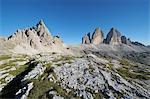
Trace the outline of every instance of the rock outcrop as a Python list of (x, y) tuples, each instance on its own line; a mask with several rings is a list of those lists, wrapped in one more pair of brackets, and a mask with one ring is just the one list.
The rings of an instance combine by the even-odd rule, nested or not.
[(104, 36), (104, 35), (101, 29), (100, 28), (96, 28), (92, 35), (92, 37), (90, 37), (90, 33), (86, 34), (82, 39), (82, 44), (89, 44), (98, 45), (102, 44), (113, 45), (120, 45), (124, 44), (130, 46), (139, 46), (143, 47), (141, 46), (145, 47), (145, 45), (141, 43), (136, 41), (132, 41), (128, 38), (126, 36), (122, 36), (122, 35), (117, 29), (113, 28), (111, 28), (106, 37), (105, 39)]
[(5, 42), (7, 46), (6, 47), (9, 45), (12, 45), (8, 48), (10, 49), (14, 49), (16, 53), (17, 52), (22, 52), (20, 53), (25, 52), (25, 53), (28, 52), (41, 52), (50, 51), (54, 49), (51, 48), (55, 48), (54, 50), (54, 52), (56, 48), (58, 51), (58, 49), (63, 47), (63, 43), (60, 38), (59, 36), (59, 38), (53, 37), (44, 23), (43, 19), (42, 21), (41, 19), (38, 24), (37, 23), (36, 27), (29, 28), (21, 30), (17, 30), (14, 34), (7, 38), (6, 42)]
[(90, 33), (86, 34), (85, 35), (82, 39), (82, 44), (90, 44), (91, 42), (90, 37)]
[(145, 45), (139, 42), (136, 41), (131, 43), (134, 45), (141, 46), (145, 46)]
[(131, 42), (129, 38), (128, 39), (124, 36), (121, 36), (121, 42), (124, 44), (131, 45)]
[(115, 45), (123, 43), (121, 41), (121, 34), (117, 29), (111, 28), (111, 29), (107, 35), (105, 43), (108, 44)]
[(103, 32), (99, 29), (101, 28), (96, 28), (92, 36), (92, 40), (91, 43), (96, 45), (99, 44), (103, 43), (104, 37), (103, 36)]
[(37, 47), (38, 49), (38, 45), (40, 47), (41, 45), (48, 46), (52, 45), (53, 40), (53, 36), (52, 38), (51, 34), (44, 23), (43, 20), (39, 20), (41, 21), (36, 25), (37, 26), (32, 28), (21, 30), (17, 30), (15, 34), (10, 36), (8, 39), (9, 40), (14, 42), (19, 43), (25, 42), (30, 44), (30, 46), (36, 49)]
[(121, 33), (116, 29), (112, 28), (107, 35), (106, 39), (104, 39), (104, 35), (101, 29), (100, 28), (96, 28), (92, 35), (92, 38), (90, 38), (90, 34), (86, 34), (82, 39), (82, 44), (92, 44), (96, 45), (104, 43), (107, 44), (113, 45), (117, 45), (122, 43), (127, 44), (125, 43), (130, 43), (128, 42), (130, 41), (123, 37), (121, 40)]
[(37, 24), (37, 35), (39, 36), (40, 40), (40, 42), (44, 44), (45, 46), (53, 44), (52, 43), (53, 36), (52, 38), (51, 34), (45, 25), (43, 21), (44, 20), (40, 20), (39, 24)]
[(54, 38), (52, 39), (54, 39), (53, 43), (60, 46), (63, 46), (63, 42), (60, 38), (59, 36), (54, 36)]

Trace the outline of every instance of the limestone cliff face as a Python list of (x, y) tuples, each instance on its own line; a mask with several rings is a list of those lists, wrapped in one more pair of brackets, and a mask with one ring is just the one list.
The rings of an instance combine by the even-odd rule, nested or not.
[(53, 36), (52, 38), (51, 34), (46, 26), (42, 20), (40, 20), (40, 21), (37, 25), (37, 35), (39, 36), (40, 40), (41, 43), (45, 45), (43, 46), (51, 45), (53, 40)]
[(63, 46), (63, 42), (60, 38), (59, 36), (54, 36), (53, 41), (54, 39), (53, 43), (60, 46)]
[(100, 28), (96, 28), (92, 35), (92, 38), (90, 38), (90, 37), (87, 33), (82, 39), (82, 44), (92, 44), (96, 45), (104, 43), (113, 45), (117, 45), (122, 43), (121, 38), (121, 33), (116, 29), (112, 28), (107, 35), (106, 39), (104, 39), (104, 36), (102, 30)]
[(60, 38), (57, 38), (57, 39), (52, 36), (45, 24), (43, 20), (40, 20), (38, 24), (37, 23), (36, 27), (29, 28), (21, 30), (17, 30), (14, 34), (7, 38), (6, 42), (11, 45), (13, 46), (10, 48), (16, 48), (14, 47), (19, 46), (19, 48), (22, 47), (24, 49), (33, 49), (41, 51), (45, 51), (46, 48), (47, 50), (51, 49), (52, 46), (55, 46), (62, 47), (63, 44)]
[(117, 29), (111, 28), (111, 29), (107, 35), (106, 40), (105, 39), (106, 44), (117, 45), (117, 44), (121, 44), (122, 43), (121, 40), (121, 34)]
[(91, 42), (90, 37), (90, 33), (86, 34), (84, 34), (86, 35), (82, 37), (82, 44), (90, 44)]
[(92, 39), (91, 43), (96, 45), (99, 44), (103, 43), (104, 37), (103, 36), (103, 32), (99, 29), (101, 28), (96, 28), (94, 32), (93, 31)]

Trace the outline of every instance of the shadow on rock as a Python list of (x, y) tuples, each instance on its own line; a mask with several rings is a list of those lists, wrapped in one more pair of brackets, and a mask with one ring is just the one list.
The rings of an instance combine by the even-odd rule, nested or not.
[(15, 98), (15, 95), (19, 90), (20, 89), (27, 85), (29, 83), (26, 81), (22, 81), (23, 78), (24, 80), (25, 75), (27, 75), (37, 64), (38, 63), (33, 60), (32, 60), (27, 63), (25, 64), (29, 66), (25, 69), (26, 70), (16, 76), (13, 80), (8, 83), (2, 90), (0, 94), (0, 98)]

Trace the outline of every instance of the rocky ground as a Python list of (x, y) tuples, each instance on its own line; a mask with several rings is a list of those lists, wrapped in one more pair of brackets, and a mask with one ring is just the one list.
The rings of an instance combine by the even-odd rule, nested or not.
[(9, 37), (3, 38), (0, 37), (0, 98), (3, 99), (150, 99), (150, 49), (141, 43), (132, 41), (126, 37), (121, 35), (121, 33), (116, 29), (112, 28), (107, 35), (105, 39), (102, 29), (96, 28), (91, 37), (89, 33), (85, 35), (82, 39), (82, 44), (74, 46), (64, 44), (59, 36), (52, 36), (42, 19), (40, 22), (34, 27), (21, 30), (17, 30), (14, 34)]
[(81, 99), (79, 98), (88, 99), (116, 99), (114, 98), (121, 99), (119, 98), (128, 99), (142, 99), (140, 98), (149, 99), (150, 97), (150, 64), (146, 64), (133, 60), (129, 60), (126, 58), (118, 58), (104, 57), (103, 55), (91, 52), (85, 50), (79, 55), (66, 55), (53, 52), (54, 53), (42, 53), (31, 56), (18, 54), (0, 55), (0, 97), (2, 98), (31, 99), (38, 99), (36, 98), (45, 99), (65, 99), (76, 98)]

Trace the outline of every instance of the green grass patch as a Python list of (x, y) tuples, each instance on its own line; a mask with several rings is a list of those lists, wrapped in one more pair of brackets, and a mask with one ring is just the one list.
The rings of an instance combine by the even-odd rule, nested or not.
[(5, 78), (1, 78), (3, 79), (0, 79), (1, 84), (6, 83)]
[(150, 76), (144, 75), (143, 74), (130, 72), (128, 69), (120, 68), (121, 69), (117, 69), (119, 74), (123, 77), (126, 78), (126, 77), (129, 78), (143, 80), (149, 80), (150, 78)]
[(7, 67), (7, 66), (12, 67), (17, 65), (18, 64), (11, 62), (7, 62), (9, 63), (5, 63), (0, 65), (0, 69)]
[(27, 65), (21, 65), (17, 67), (16, 70), (8, 72), (11, 74), (14, 76), (15, 76), (21, 73), (26, 70), (26, 68), (29, 66)]
[(50, 62), (43, 65), (47, 68), (50, 67), (51, 67), (52, 63)]
[(96, 93), (93, 94), (93, 99), (103, 99), (104, 97), (104, 95), (100, 92)]
[(10, 55), (0, 55), (0, 61), (8, 59), (12, 58), (11, 57)]
[(28, 55), (24, 54), (19, 54), (12, 56), (15, 58), (20, 58), (24, 59), (30, 57)]
[(21, 62), (26, 61), (25, 59), (21, 58), (19, 59), (17, 59), (9, 60), (10, 64), (11, 63)]
[(64, 63), (72, 64), (73, 62), (69, 60), (70, 61), (68, 61)]
[(127, 60), (121, 59), (123, 60), (119, 60), (120, 64), (121, 65), (130, 66), (130, 64)]
[(65, 61), (70, 60), (72, 60), (76, 57), (70, 56), (61, 56), (60, 58), (56, 59), (53, 60), (53, 62)]
[(108, 68), (111, 70), (113, 69), (113, 64), (111, 63), (107, 63), (106, 66)]
[(42, 97), (47, 98), (49, 97), (44, 96), (46, 93), (47, 92), (51, 89), (52, 89), (58, 93), (58, 95), (62, 95), (60, 96), (65, 97), (67, 98), (72, 97), (68, 95), (67, 92), (56, 83), (51, 82), (47, 80), (48, 79), (42, 80), (37, 79), (35, 80), (36, 79), (30, 81), (34, 83), (34, 87), (33, 88), (30, 92), (29, 97), (28, 95), (28, 99), (35, 99), (44, 98)]
[(41, 97), (39, 96), (41, 96), (47, 92), (51, 87), (52, 85), (52, 83), (51, 83), (47, 80), (42, 81), (38, 80), (31, 80), (34, 84), (34, 86), (32, 90), (31, 90), (29, 94), (28, 99), (37, 99)]

